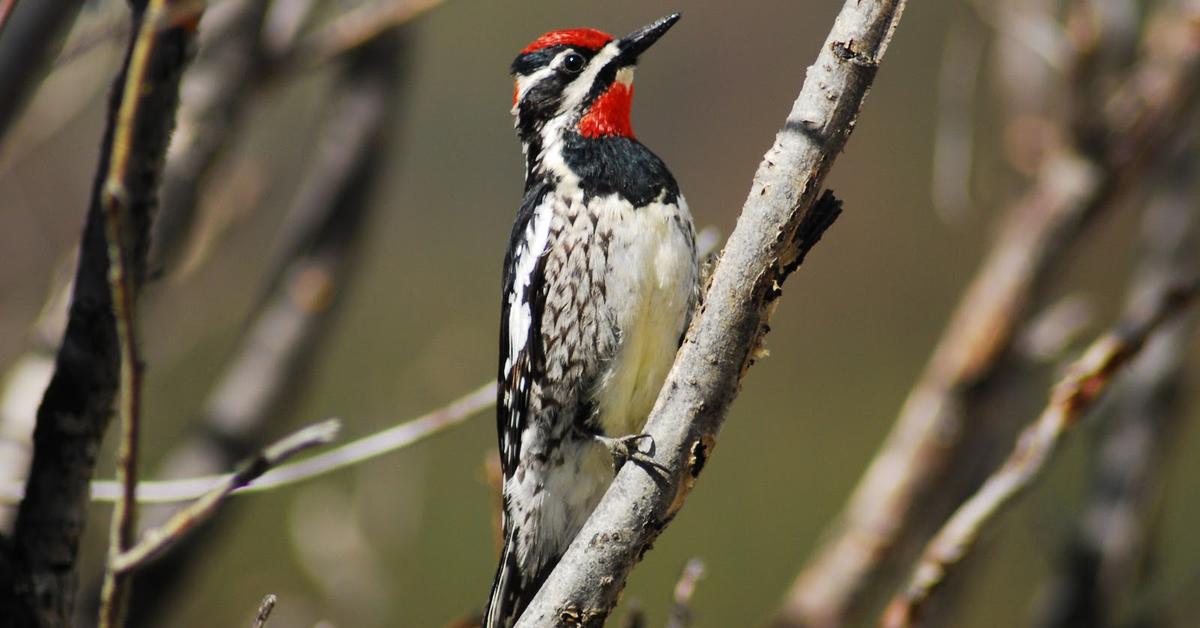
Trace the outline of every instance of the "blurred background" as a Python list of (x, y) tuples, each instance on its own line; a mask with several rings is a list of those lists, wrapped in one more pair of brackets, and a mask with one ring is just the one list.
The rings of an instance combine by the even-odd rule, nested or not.
[[(549, 29), (590, 26), (620, 35), (676, 9), (684, 20), (641, 61), (633, 119), (637, 136), (665, 160), (679, 181), (699, 225), (730, 233), (760, 158), (773, 140), (841, 4), (836, 1), (513, 3), (448, 0), (405, 25), (384, 52), (402, 68), (385, 101), (393, 119), (380, 130), (383, 154), (353, 243), (354, 264), (317, 299), (338, 299), (315, 343), (282, 385), (277, 409), (255, 438), (274, 438), (326, 416), (342, 417), (345, 441), (439, 408), (495, 376), (500, 262), (522, 189), (522, 159), (511, 126), (509, 61), (530, 40)], [(631, 577), (616, 618), (637, 604), (655, 625), (666, 618), (675, 581), (688, 558), (700, 557), (708, 568), (692, 603), (696, 627), (759, 625), (772, 614), (881, 443), (993, 236), (998, 214), (1026, 185), (1019, 154), (1010, 149), (991, 51), (997, 40), (978, 8), (965, 3), (915, 2), (908, 7), (851, 139), (826, 183), (845, 202), (845, 212), (787, 286), (766, 341), (771, 353), (749, 372), (706, 472), (687, 505)], [(486, 410), (464, 425), (394, 454), (290, 488), (233, 499), (146, 626), (245, 625), (265, 593), (279, 595), (272, 626), (439, 626), (480, 609), (492, 580), (496, 550), (485, 458), (496, 448), (494, 416)], [(197, 420), (234, 359), (289, 244), (298, 190), (311, 181), (303, 165), (322, 149), (321, 120), (344, 89), (344, 58), (250, 81), (240, 122), (199, 195), (200, 214), (176, 263), (143, 291), (143, 352), (147, 367), (143, 468), (150, 478), (173, 448), (203, 432)], [(109, 87), (123, 54), (122, 3), (104, 0), (86, 3), (60, 58), (0, 145), (0, 364), (12, 364), (39, 342), (33, 324), (77, 242), (94, 173)], [(955, 627), (1024, 625), (1077, 519), (1096, 436), (1091, 422), (1074, 434), (1041, 483), (989, 533), (958, 595)], [(1192, 478), (1200, 477), (1200, 435), (1195, 404), (1186, 404), (1168, 450), (1149, 585), (1138, 602), (1169, 608), (1168, 623), (1193, 626), (1200, 612), (1192, 595), (1200, 581), (1200, 505)], [(1086, 340), (1117, 319), (1132, 272), (1144, 195), (1132, 194), (1098, 218), (1076, 245), (1064, 250), (1033, 313), (1069, 294), (1087, 303)], [(1035, 418), (1060, 365), (1052, 359), (1026, 371), (1004, 408), (1014, 427)], [(956, 124), (968, 147), (943, 167), (968, 196), (933, 187), (938, 124)], [(82, 580), (93, 579), (101, 564), (110, 506), (94, 503), (86, 532)], [(315, 23), (360, 7), (348, 1), (318, 4)], [(112, 454), (105, 454), (97, 477), (113, 477)], [(81, 49), (79, 36), (104, 32), (114, 31)], [(1193, 369), (1181, 389), (1193, 393), (1200, 384)], [(877, 610), (895, 586), (880, 591), (868, 606)], [(946, 78), (947, 58), (967, 68)], [(873, 625), (876, 612), (866, 611), (854, 623)], [(203, 30), (226, 0), (214, 0)]]

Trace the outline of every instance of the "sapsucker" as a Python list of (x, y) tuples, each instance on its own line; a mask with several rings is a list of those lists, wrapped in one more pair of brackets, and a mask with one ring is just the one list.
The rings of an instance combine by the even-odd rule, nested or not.
[(633, 73), (638, 57), (680, 18), (675, 13), (620, 39), (592, 29), (555, 30), (536, 39), (513, 61), (515, 126), (526, 157), (525, 189), (504, 261), (499, 358), (498, 430), (503, 480), (503, 549), (485, 616), (487, 628), (512, 625), (546, 579), (610, 484), (619, 461), (630, 456), (675, 355), (698, 298), (698, 272), (692, 218), (674, 179), (662, 161), (634, 138), (630, 123)]

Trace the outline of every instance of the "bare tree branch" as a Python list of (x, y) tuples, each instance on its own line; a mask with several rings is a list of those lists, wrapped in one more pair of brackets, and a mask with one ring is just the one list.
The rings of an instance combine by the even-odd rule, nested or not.
[(261, 603), (254, 622), (251, 628), (264, 628), (277, 602), (277, 596), (273, 594), (267, 594)]
[(155, 221), (150, 266), (156, 273), (175, 265), (193, 224), (199, 192), (210, 170), (229, 141), (265, 61), (261, 41), (263, 23), (271, 3), (264, 0), (224, 0), (202, 19), (199, 41), (200, 51), (181, 86), (181, 102), (177, 117), (177, 127), (169, 147), (160, 196), (162, 200), (159, 218)]
[[(117, 413), (121, 421), (116, 478), (123, 488), (111, 518), (107, 566), (102, 596), (100, 624), (103, 628), (114, 628), (121, 623), (125, 601), (124, 580), (115, 568), (116, 559), (132, 544), (136, 530), (139, 433), (141, 418), (142, 367), (138, 344), (136, 291), (133, 274), (144, 271), (146, 233), (132, 233), (134, 219), (124, 183), (127, 156), (121, 149), (132, 144), (135, 120), (139, 113), (138, 92), (150, 84), (148, 61), (158, 45), (158, 24), (166, 11), (166, 2), (151, 0), (140, 17), (139, 29), (131, 52), (113, 143), (116, 148), (101, 194), (108, 254), (108, 281), (117, 338), (119, 373)], [(140, 237), (144, 250), (139, 251), (142, 268), (135, 271), (133, 246)]]
[[(115, 201), (128, 208), (128, 263), (126, 269), (135, 295), (144, 273), (149, 230), (158, 176), (178, 97), (178, 83), (187, 58), (194, 22), (183, 21), (166, 28), (155, 28), (150, 42), (132, 40), (113, 91), (107, 126), (82, 241), (67, 328), (56, 361), (55, 373), (39, 407), (31, 468), (16, 525), (11, 570), (12, 584), (0, 586), (0, 614), (20, 625), (59, 626), (70, 623), (75, 593), (75, 563), (86, 510), (88, 485), (99, 444), (110, 417), (119, 377), (117, 332), (107, 278), (109, 270), (105, 233), (105, 209)], [(140, 27), (160, 14), (141, 1), (133, 4), (134, 22)], [(163, 0), (156, 0), (154, 7), (163, 7)]]
[[(297, 398), (294, 391), (308, 370), (350, 283), (372, 205), (369, 196), (394, 130), (393, 122), (404, 109), (395, 99), (404, 61), (403, 38), (395, 28), (358, 47), (343, 62), (318, 138), (283, 228), (286, 254), (274, 257), (264, 291), (233, 357), (210, 395), (197, 422), (204, 428), (172, 451), (166, 458), (167, 475), (218, 474), (259, 446), (269, 420), (286, 416), (287, 407)], [(148, 567), (137, 572), (129, 620), (130, 626), (157, 625), (156, 614), (187, 570), (189, 560), (227, 517), (206, 523)], [(147, 526), (163, 525), (176, 507), (146, 509)]]
[(32, 327), (32, 342), (27, 351), (15, 360), (5, 373), (0, 391), (0, 493), (6, 492), (4, 486), (14, 489), (12, 499), (0, 495), (0, 535), (11, 534), (15, 525), (17, 510), (32, 456), (32, 440), (39, 403), (54, 372), (55, 358), (66, 326), (72, 291), (73, 272), (78, 260), (73, 254), (53, 276), (48, 296)]
[(693, 624), (692, 612), (690, 605), (697, 583), (704, 576), (705, 570), (704, 563), (698, 558), (692, 558), (685, 565), (673, 591), (673, 605), (665, 628), (687, 628)]
[(1008, 211), (996, 240), (962, 298), (928, 365), (906, 400), (887, 439), (859, 483), (830, 534), (793, 583), (777, 621), (778, 626), (835, 626), (845, 621), (847, 612), (859, 601), (869, 582), (879, 576), (879, 566), (899, 547), (915, 541), (921, 522), (943, 517), (944, 507), (934, 505), (948, 487), (970, 479), (953, 463), (988, 435), (981, 421), (972, 420), (990, 398), (986, 384), (996, 380), (1012, 341), (1045, 279), (1062, 255), (1099, 213), (1119, 200), (1122, 192), (1139, 181), (1152, 154), (1166, 150), (1183, 121), (1194, 115), (1196, 95), (1200, 90), (1200, 49), (1190, 46), (1168, 64), (1151, 58), (1140, 71), (1157, 75), (1149, 86), (1132, 80), (1123, 93), (1138, 106), (1128, 108), (1110, 130), (1098, 162), (1068, 148), (1046, 158), (1033, 188)]
[[(1188, 339), (1195, 330), (1197, 319), (1193, 312), (1158, 332), (1115, 389), (1098, 436), (1087, 502), (1067, 543), (1055, 574), (1045, 589), (1033, 623), (1049, 628), (1079, 626), (1114, 626), (1119, 612), (1138, 591), (1154, 526), (1153, 521), (1162, 486), (1166, 464), (1182, 419), (1183, 367)], [(1139, 267), (1131, 280), (1127, 298), (1128, 307), (1132, 309), (1166, 287), (1179, 274), (1196, 268), (1197, 220), (1195, 215), (1197, 158), (1192, 153), (1171, 165), (1144, 217)]]
[(518, 622), (521, 627), (566, 624), (599, 626), (611, 611), (630, 571), (681, 507), (714, 447), (716, 435), (738, 390), (740, 380), (757, 355), (783, 283), (839, 213), (838, 202), (828, 193), (818, 201), (822, 182), (846, 142), (902, 12), (904, 0), (869, 2), (846, 1), (805, 81), (785, 125), (759, 167), (737, 225), (716, 268), (705, 301), (695, 317), (645, 428), (655, 444), (653, 469), (626, 463), (590, 518)]
[(929, 543), (903, 591), (893, 599), (881, 621), (885, 628), (902, 628), (918, 625), (923, 607), (974, 546), (983, 528), (1020, 493), (1035, 481), (1063, 438), (1099, 400), (1116, 374), (1136, 356), (1150, 334), (1160, 325), (1188, 305), (1200, 288), (1200, 282), (1194, 281), (1166, 290), (1152, 307), (1137, 313), (1092, 344), (1080, 359), (1069, 367), (1066, 376), (1054, 389), (1049, 404), (1038, 419), (1022, 432), (1009, 458), (988, 479), (979, 490), (958, 509)]
[(162, 526), (146, 531), (136, 545), (111, 558), (111, 569), (119, 574), (131, 572), (157, 557), (192, 530), (212, 516), (228, 497), (236, 490), (245, 486), (285, 460), (307, 449), (331, 442), (336, 436), (341, 427), (340, 420), (330, 419), (301, 430), (269, 446), (242, 464), (240, 469), (226, 477), (221, 483), (192, 504), (174, 513)]
[[(327, 452), (274, 468), (253, 481), (234, 490), (233, 494), (261, 493), (307, 481), (356, 465), (420, 442), (436, 434), (463, 423), (493, 405), (495, 401), (495, 382), (489, 382), (446, 406), (422, 416), (353, 441)], [(200, 498), (228, 480), (229, 474), (169, 480), (139, 482), (137, 491), (139, 504), (167, 504), (191, 501)], [(92, 483), (92, 500), (99, 502), (115, 502), (121, 490), (119, 482), (97, 480)], [(19, 501), (21, 493), (12, 494), (0, 491), (0, 501)]]

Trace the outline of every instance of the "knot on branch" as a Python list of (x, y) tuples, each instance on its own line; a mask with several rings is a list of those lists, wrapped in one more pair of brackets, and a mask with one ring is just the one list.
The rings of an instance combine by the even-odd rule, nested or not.
[(705, 437), (695, 441), (690, 450), (690, 454), (688, 462), (688, 471), (691, 478), (693, 479), (697, 478), (703, 469), (707, 460), (709, 451), (714, 442), (711, 437)]
[(858, 67), (874, 70), (879, 66), (879, 59), (872, 55), (855, 49), (856, 42), (853, 39), (845, 42), (839, 41), (835, 41), (831, 43), (831, 49), (835, 55), (840, 59)]
[(825, 190), (801, 219), (790, 239), (790, 246), (786, 247), (780, 255), (775, 267), (766, 301), (770, 303), (782, 295), (782, 285), (788, 276), (798, 268), (804, 260), (809, 250), (817, 244), (825, 232), (836, 220), (842, 212), (842, 202), (829, 190)]
[(593, 626), (598, 627), (603, 625), (604, 620), (608, 613), (608, 609), (584, 608), (580, 608), (574, 604), (570, 604), (558, 614), (559, 624), (563, 626), (584, 628)]

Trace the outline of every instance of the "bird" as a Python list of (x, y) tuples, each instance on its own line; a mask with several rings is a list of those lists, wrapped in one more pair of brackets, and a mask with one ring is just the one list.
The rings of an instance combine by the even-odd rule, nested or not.
[(497, 423), (502, 475), (502, 551), (484, 617), (485, 628), (512, 627), (542, 585), (626, 461), (646, 457), (643, 428), (677, 352), (699, 298), (699, 277), (693, 220), (677, 183), (663, 161), (635, 138), (630, 122), (634, 71), (640, 56), (680, 19), (676, 12), (618, 39), (593, 28), (548, 31), (523, 49), (512, 63), (514, 125), (525, 156), (524, 192), (504, 257), (499, 344)]

